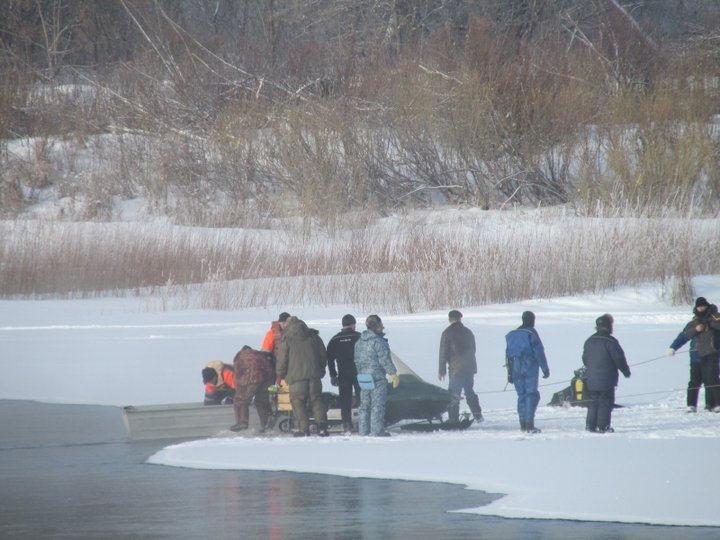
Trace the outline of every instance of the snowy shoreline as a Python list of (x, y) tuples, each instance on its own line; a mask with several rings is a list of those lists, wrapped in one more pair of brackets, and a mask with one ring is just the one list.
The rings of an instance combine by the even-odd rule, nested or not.
[[(591, 295), (462, 308), (465, 324), (475, 333), (479, 352), (476, 385), (487, 422), (461, 433), (399, 434), (382, 441), (357, 437), (321, 439), (219, 437), (167, 447), (150, 458), (151, 463), (194, 468), (280, 470), (378, 478), (448, 482), (505, 495), (488, 506), (465, 511), (502, 517), (608, 521), (670, 525), (720, 526), (720, 519), (713, 494), (720, 477), (720, 469), (699, 463), (715, 455), (720, 437), (720, 415), (706, 412), (684, 413), (689, 358), (684, 348), (671, 358), (663, 355), (690, 315), (690, 306), (670, 306), (664, 299), (662, 287), (658, 284)], [(147, 312), (145, 301), (127, 298), (63, 301), (0, 301), (0, 340), (4, 353), (0, 366), (0, 399), (23, 399), (59, 403), (85, 403), (121, 406), (195, 401), (202, 398), (201, 369), (210, 359), (230, 359), (243, 344), (257, 346), (277, 310), (208, 311), (202, 310)], [(592, 332), (595, 318), (606, 311), (615, 315), (615, 332), (632, 367), (632, 378), (620, 380), (616, 401), (625, 406), (612, 414), (616, 434), (598, 435), (584, 431), (584, 409), (539, 407), (536, 423), (544, 432), (535, 438), (522, 435), (518, 428), (513, 387), (505, 390), (504, 333), (520, 324), (520, 313), (528, 308), (537, 314), (536, 326), (544, 342), (552, 376), (541, 387), (541, 404), (549, 403), (553, 393), (565, 387), (580, 364), (581, 345)], [(391, 349), (426, 381), (437, 384), (437, 355), (440, 334), (447, 324), (447, 310), (383, 317)], [(349, 306), (313, 307), (286, 306), (318, 330), (325, 342), (339, 330), (340, 316), (351, 311), (361, 322), (365, 314)], [(720, 303), (720, 277), (705, 276), (694, 280), (696, 294)], [(28, 365), (41, 374), (31, 385), (17, 384), (27, 376)]]

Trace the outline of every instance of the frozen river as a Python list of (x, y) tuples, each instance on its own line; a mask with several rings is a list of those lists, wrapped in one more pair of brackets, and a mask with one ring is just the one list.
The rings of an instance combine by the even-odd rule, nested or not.
[(119, 407), (45, 404), (27, 401), (0, 400), (0, 539), (168, 539), (231, 538), (396, 539), (535, 538), (598, 539), (716, 540), (720, 533), (717, 528), (673, 527), (563, 521), (513, 520), (454, 513), (450, 510), (479, 506), (497, 497), (449, 484), (342, 478), (334, 476), (271, 472), (215, 471), (173, 468), (144, 464), (145, 459), (170, 442), (127, 443)]

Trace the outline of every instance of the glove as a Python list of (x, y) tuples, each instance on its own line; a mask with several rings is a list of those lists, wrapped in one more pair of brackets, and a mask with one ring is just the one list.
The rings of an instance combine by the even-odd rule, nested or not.
[(338, 378), (336, 377), (331, 377), (331, 385), (337, 387), (338, 385)]
[(549, 378), (550, 374), (550, 373), (549, 369), (547, 372), (543, 373), (543, 379), (545, 379)]
[(399, 376), (396, 374), (391, 374), (390, 377), (392, 384), (393, 389), (397, 388), (399, 386), (400, 382)]
[(672, 355), (673, 357), (676, 351), (672, 348), (669, 348), (666, 352), (666, 356), (671, 357)]

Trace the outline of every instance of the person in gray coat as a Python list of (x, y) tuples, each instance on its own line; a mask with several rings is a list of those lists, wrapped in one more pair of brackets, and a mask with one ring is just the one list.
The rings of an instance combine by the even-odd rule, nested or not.
[(390, 350), (387, 340), (384, 336), (384, 327), (379, 315), (369, 315), (366, 320), (366, 329), (355, 344), (354, 358), (361, 390), (360, 404), (358, 412), (358, 431), (360, 435), (385, 436), (390, 435), (385, 429), (385, 413), (387, 394), (387, 383), (386, 376), (390, 375), (394, 389), (399, 385), (399, 378), (397, 370), (392, 361)]
[(586, 420), (586, 429), (591, 432), (606, 433), (615, 432), (611, 425), (611, 415), (615, 399), (615, 391), (619, 378), (618, 371), (628, 379), (631, 374), (624, 352), (617, 339), (611, 335), (613, 330), (613, 317), (609, 314), (604, 314), (596, 319), (596, 332), (585, 341), (582, 360), (586, 368), (587, 395), (591, 400), (588, 406)]

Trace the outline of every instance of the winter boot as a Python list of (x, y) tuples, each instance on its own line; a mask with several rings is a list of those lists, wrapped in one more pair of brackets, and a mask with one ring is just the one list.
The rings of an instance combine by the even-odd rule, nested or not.
[(451, 422), (455, 423), (459, 422), (459, 405), (458, 403), (454, 403), (449, 407), (447, 411), (448, 413), (448, 421)]
[(531, 434), (534, 434), (541, 433), (540, 429), (535, 427), (534, 425), (534, 421), (530, 421), (526, 423), (524, 432)]
[(318, 426), (317, 435), (321, 437), (328, 437), (329, 435), (328, 429), (326, 424), (319, 424)]

